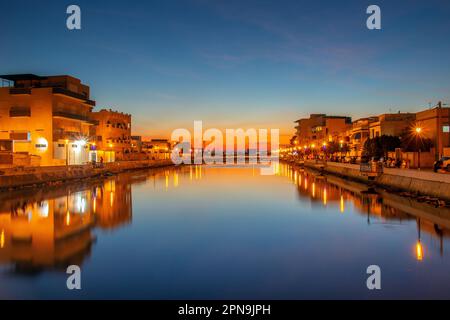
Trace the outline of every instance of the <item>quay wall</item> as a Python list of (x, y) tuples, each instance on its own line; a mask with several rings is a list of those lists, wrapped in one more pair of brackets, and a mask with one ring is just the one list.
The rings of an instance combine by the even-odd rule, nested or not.
[(0, 190), (5, 189), (48, 184), (60, 182), (67, 182), (73, 180), (78, 180), (100, 176), (110, 174), (116, 174), (124, 171), (151, 168), (155, 168), (172, 165), (172, 160), (147, 160), (143, 161), (124, 161), (120, 162), (106, 163), (101, 167), (94, 167), (91, 165), (84, 165), (41, 167), (26, 167), (0, 168)]
[(371, 181), (365, 176), (361, 174), (359, 165), (328, 162), (327, 163), (311, 161), (305, 161), (304, 166), (330, 174), (369, 184), (370, 183), (382, 187), (399, 191), (404, 191), (413, 193), (419, 195), (429, 196), (439, 198), (445, 200), (450, 201), (450, 174), (438, 173), (408, 169), (398, 169), (384, 168), (383, 173)]

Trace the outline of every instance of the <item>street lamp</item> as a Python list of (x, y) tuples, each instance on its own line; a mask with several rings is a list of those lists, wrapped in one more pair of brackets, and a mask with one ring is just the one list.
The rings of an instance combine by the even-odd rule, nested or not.
[(420, 138), (420, 135), (422, 131), (422, 128), (420, 126), (416, 126), (414, 130), (415, 130), (416, 140), (416, 148), (418, 148), (418, 170), (420, 170), (420, 163), (421, 151), (420, 147), (418, 143)]

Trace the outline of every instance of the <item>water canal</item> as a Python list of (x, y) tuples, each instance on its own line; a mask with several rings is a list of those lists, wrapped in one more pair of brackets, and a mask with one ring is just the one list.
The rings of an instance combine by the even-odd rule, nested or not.
[[(175, 167), (125, 173), (102, 180), (38, 190), (24, 190), (0, 194), (0, 298), (69, 298), (224, 299), (384, 298), (450, 298), (450, 209), (437, 208), (386, 192), (374, 195), (364, 193), (364, 186), (334, 177), (322, 177), (281, 163), (275, 176), (261, 176), (258, 169), (246, 168)], [(66, 287), (66, 267), (72, 264), (80, 265), (82, 272), (82, 290), (69, 291)], [(369, 291), (366, 286), (366, 267), (373, 264), (380, 265), (382, 273), (382, 290)]]

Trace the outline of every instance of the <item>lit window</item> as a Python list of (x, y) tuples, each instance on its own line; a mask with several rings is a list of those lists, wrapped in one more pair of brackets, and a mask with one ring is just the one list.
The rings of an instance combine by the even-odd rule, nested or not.
[(445, 125), (445, 127), (444, 125), (442, 131), (445, 133), (449, 133), (450, 131), (450, 126), (449, 125)]

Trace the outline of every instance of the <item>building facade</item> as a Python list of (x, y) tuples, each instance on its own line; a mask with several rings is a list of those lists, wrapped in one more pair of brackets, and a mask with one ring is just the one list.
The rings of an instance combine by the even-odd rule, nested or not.
[(341, 116), (328, 116), (324, 114), (311, 114), (309, 118), (300, 119), (294, 122), (297, 122), (296, 131), (296, 139), (294, 140), (294, 144), (305, 147), (321, 146), (323, 144), (334, 141), (338, 142), (345, 139), (347, 131), (351, 126), (351, 117)]
[(416, 115), (416, 126), (421, 128), (421, 133), (423, 137), (429, 138), (433, 142), (436, 160), (444, 156), (450, 156), (450, 108), (446, 107), (442, 107), (440, 103), (437, 107), (419, 112)]
[(392, 136), (399, 136), (406, 130), (414, 126), (416, 118), (416, 113), (399, 113), (401, 112), (393, 114), (383, 114), (378, 116), (378, 121), (371, 122), (369, 127), (370, 133), (370, 138), (378, 137), (383, 135)]
[(370, 135), (370, 124), (380, 121), (378, 117), (368, 117), (366, 118), (362, 118), (355, 120), (352, 124), (351, 129), (347, 133), (347, 139), (349, 144), (350, 154), (351, 157), (360, 157), (362, 153), (365, 142), (369, 139)]
[(90, 99), (90, 89), (78, 79), (67, 75), (59, 76), (39, 76), (31, 74), (22, 74), (18, 75), (5, 75), (0, 77), (8, 82), (8, 86), (0, 88), (0, 153), (7, 155), (1, 159), (7, 159), (8, 164), (13, 164), (16, 155), (21, 155), (29, 159), (36, 158), (39, 164), (45, 166), (72, 164), (82, 164), (88, 162), (90, 156), (89, 137), (93, 123), (90, 118), (90, 114), (96, 103)]
[(142, 141), (142, 151), (146, 153), (149, 159), (158, 160), (170, 159), (171, 148), (171, 144), (169, 140), (165, 139), (153, 139), (149, 141)]
[(104, 162), (113, 162), (117, 160), (126, 160), (132, 149), (131, 126), (131, 116), (132, 115), (116, 111), (103, 109), (97, 112), (92, 112), (90, 116), (96, 122), (95, 131), (95, 141), (96, 161), (101, 161), (102, 158)]

